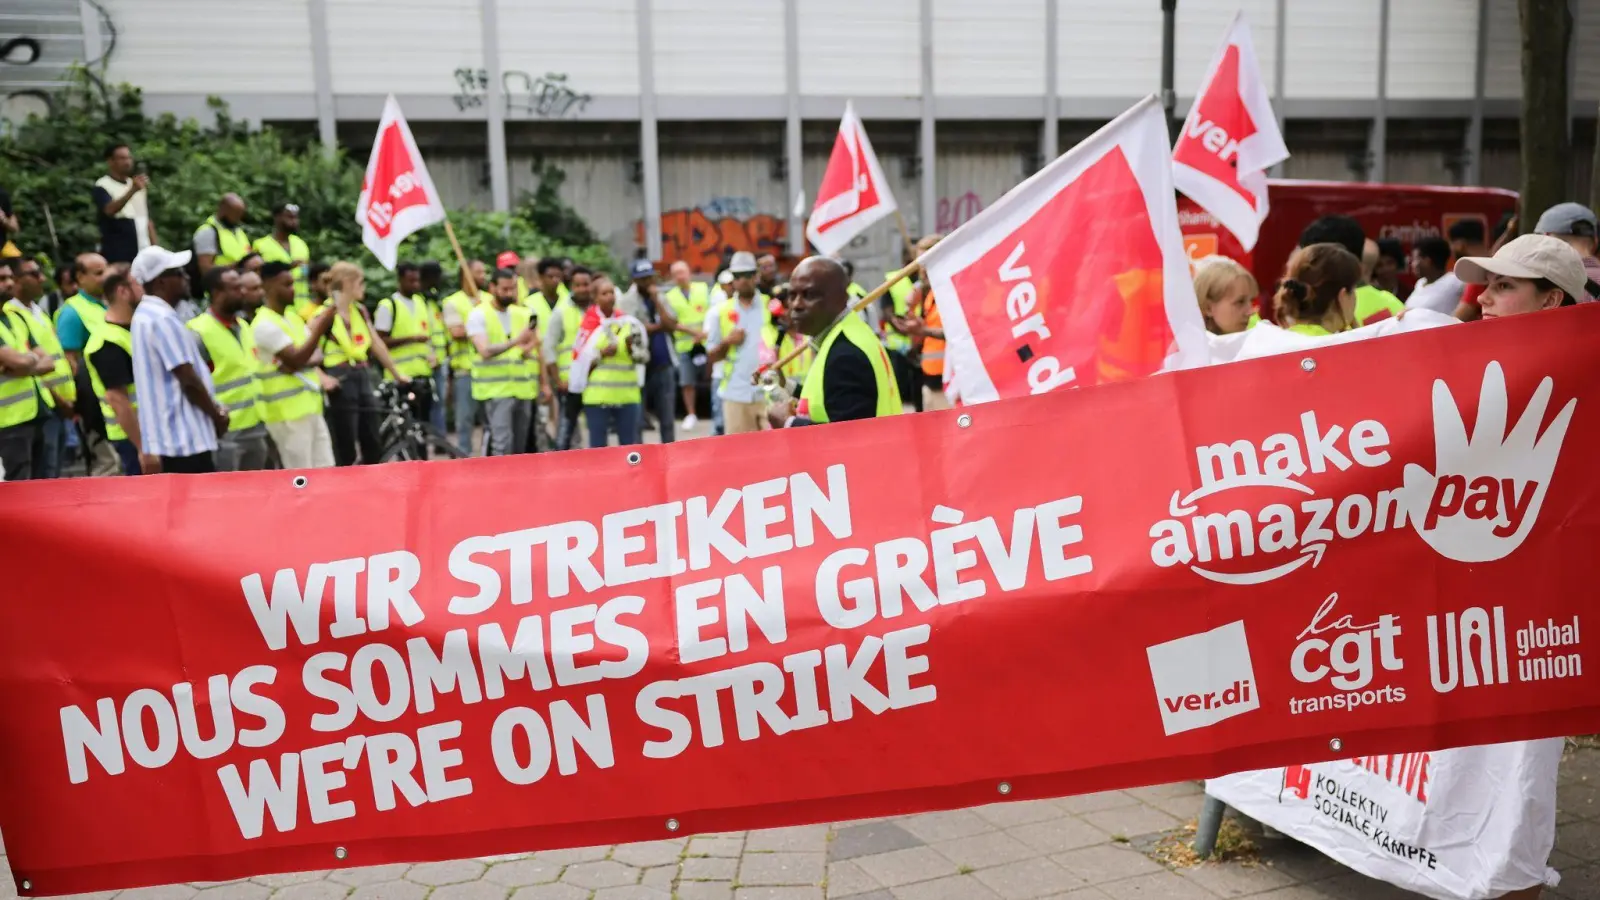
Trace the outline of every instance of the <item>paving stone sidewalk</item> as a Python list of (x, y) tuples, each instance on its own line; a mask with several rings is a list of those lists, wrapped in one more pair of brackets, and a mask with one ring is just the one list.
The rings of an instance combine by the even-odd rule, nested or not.
[[(1202, 797), (1198, 784), (1180, 783), (1050, 800), (1020, 802), (878, 820), (735, 833), (499, 857), (275, 875), (211, 885), (177, 885), (92, 895), (100, 900), (576, 900), (1043, 900), (1206, 900), (1249, 896), (1263, 900), (1395, 900), (1417, 896), (1365, 878), (1290, 840), (1263, 841), (1255, 863), (1209, 863), (1171, 869), (1143, 851), (1196, 817)], [(1560, 887), (1544, 895), (1552, 900), (1600, 899), (1600, 749), (1576, 749), (1562, 765), (1557, 841), (1551, 864), (1563, 874)], [(0, 900), (16, 897), (11, 875), (0, 845)]]

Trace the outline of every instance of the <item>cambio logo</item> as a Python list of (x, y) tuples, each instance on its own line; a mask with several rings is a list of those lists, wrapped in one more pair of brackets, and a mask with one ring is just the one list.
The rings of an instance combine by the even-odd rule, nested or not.
[(1257, 709), (1260, 705), (1243, 620), (1207, 631), (1148, 647), (1147, 654), (1165, 734), (1171, 735), (1215, 724), (1223, 720)]
[(1450, 559), (1465, 562), (1486, 562), (1504, 558), (1519, 547), (1535, 523), (1576, 405), (1576, 398), (1569, 399), (1542, 435), (1537, 434), (1553, 392), (1552, 378), (1544, 377), (1510, 433), (1506, 431), (1509, 404), (1503, 372), (1498, 362), (1490, 362), (1485, 369), (1473, 433), (1468, 439), (1464, 419), (1445, 382), (1434, 381), (1432, 398), (1435, 444), (1435, 473), (1411, 463), (1404, 468), (1403, 496), (1414, 529), (1437, 552)]

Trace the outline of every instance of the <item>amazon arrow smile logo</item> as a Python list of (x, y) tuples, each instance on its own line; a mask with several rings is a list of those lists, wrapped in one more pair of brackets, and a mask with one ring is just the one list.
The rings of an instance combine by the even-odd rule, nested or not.
[[(1381, 422), (1368, 418), (1346, 426), (1320, 424), (1314, 411), (1301, 413), (1296, 430), (1271, 434), (1258, 444), (1245, 440), (1196, 446), (1195, 456), (1199, 487), (1185, 494), (1175, 490), (1169, 503), (1168, 516), (1151, 527), (1151, 560), (1161, 567), (1184, 566), (1206, 580), (1233, 585), (1260, 584), (1281, 578), (1305, 566), (1317, 567), (1331, 541), (1406, 526), (1407, 508), (1400, 488), (1371, 495), (1356, 493), (1341, 498), (1319, 497), (1299, 479), (1307, 475), (1345, 471), (1357, 466), (1377, 468), (1391, 461), (1388, 432)], [(1244, 491), (1253, 499), (1268, 495), (1263, 490), (1282, 492), (1282, 498), (1270, 503), (1228, 508), (1227, 500)]]

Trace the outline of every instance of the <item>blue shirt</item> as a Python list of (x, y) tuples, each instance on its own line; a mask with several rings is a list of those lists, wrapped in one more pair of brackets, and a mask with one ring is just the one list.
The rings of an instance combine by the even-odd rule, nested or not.
[[(82, 352), (89, 338), (88, 330), (77, 310), (63, 302), (56, 325), (57, 335), (64, 351)], [(105, 303), (80, 291), (77, 295), (104, 308)]]
[(170, 305), (158, 296), (147, 294), (136, 308), (131, 325), (132, 358), (138, 401), (138, 417), (144, 453), (163, 457), (183, 457), (216, 450), (219, 445), (210, 412), (193, 405), (185, 395), (173, 370), (185, 364), (190, 366), (214, 400), (215, 394), (207, 364), (201, 354), (199, 337), (186, 326)]

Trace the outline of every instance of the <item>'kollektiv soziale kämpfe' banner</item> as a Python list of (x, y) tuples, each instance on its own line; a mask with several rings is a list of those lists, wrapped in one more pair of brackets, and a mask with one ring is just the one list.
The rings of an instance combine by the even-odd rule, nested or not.
[(5, 602), (0, 605), (0, 822), (14, 875), (39, 893), (643, 839), (1087, 791), (1328, 759), (1600, 730), (1591, 587), (1600, 579), (1600, 368), (1592, 363), (1600, 306), (1588, 306), (951, 411), (678, 445), (336, 471), (96, 480), (4, 485)]

